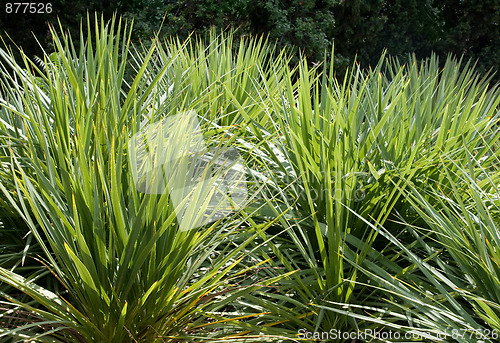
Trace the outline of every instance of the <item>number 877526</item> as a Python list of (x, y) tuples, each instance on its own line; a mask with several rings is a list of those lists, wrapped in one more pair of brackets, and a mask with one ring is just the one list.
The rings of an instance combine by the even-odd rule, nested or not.
[(40, 3), (16, 2), (14, 3), (6, 3), (5, 8), (5, 12), (8, 14), (15, 14), (19, 13), (30, 14), (42, 14), (46, 13), (48, 14), (52, 13), (52, 3)]

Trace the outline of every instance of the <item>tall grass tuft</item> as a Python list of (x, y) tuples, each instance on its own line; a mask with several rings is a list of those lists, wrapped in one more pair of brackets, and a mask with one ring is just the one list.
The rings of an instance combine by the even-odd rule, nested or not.
[[(231, 311), (229, 300), (276, 281), (268, 278), (240, 284), (252, 267), (248, 262), (243, 269), (236, 269), (244, 257), (243, 250), (253, 239), (251, 234), (242, 240), (239, 232), (248, 227), (242, 214), (209, 222), (201, 227), (181, 227), (180, 221), (188, 222), (200, 213), (195, 205), (205, 208), (211, 205), (209, 197), (196, 192), (186, 209), (181, 219), (169, 192), (142, 192), (133, 176), (132, 155), (136, 154), (130, 138), (148, 126), (185, 110), (202, 110), (213, 94), (206, 89), (218, 81), (197, 74), (202, 64), (219, 63), (221, 67), (230, 69), (232, 58), (198, 45), (198, 66), (187, 63), (188, 48), (184, 43), (166, 50), (156, 43), (143, 54), (130, 55), (130, 26), (114, 19), (108, 24), (95, 19), (95, 29), (90, 29), (79, 51), (75, 51), (70, 35), (60, 37), (53, 31), (56, 52), (44, 59), (43, 68), (25, 60), (24, 67), (17, 65), (11, 54), (0, 50), (4, 72), (7, 65), (14, 70), (14, 76), (3, 75), (2, 85), (3, 175), (7, 181), (0, 185), (4, 195), (23, 218), (42, 250), (38, 259), (60, 286), (53, 289), (38, 273), (26, 275), (4, 263), (0, 269), (0, 280), (19, 291), (4, 293), (6, 311), (0, 315), (2, 321), (1, 336), (50, 342), (139, 342), (191, 341), (200, 337), (228, 337), (243, 330), (266, 332), (250, 324), (227, 321), (232, 317), (244, 316), (245, 312)], [(234, 135), (224, 125), (234, 123), (215, 110), (212, 116), (199, 118), (207, 145), (228, 146), (217, 139), (225, 132)], [(245, 74), (246, 64), (255, 58), (250, 52), (234, 74), (220, 75), (230, 81)], [(124, 77), (129, 59), (134, 59), (137, 67), (132, 82), (127, 83)], [(191, 136), (179, 134), (172, 146), (181, 146)], [(262, 41), (252, 40), (248, 47), (258, 46)], [(29, 300), (18, 296), (19, 292), (28, 296)], [(190, 84), (181, 75), (189, 75)], [(161, 55), (164, 63), (157, 65)]]
[[(0, 246), (0, 293), (6, 300), (0, 304), (0, 338), (54, 342), (301, 341), (305, 332), (371, 332), (371, 339), (378, 340), (376, 333), (389, 329), (417, 335), (428, 334), (427, 340), (468, 342), (469, 336), (452, 337), (450, 333), (476, 333), (500, 328), (498, 273), (498, 148), (500, 109), (500, 90), (488, 77), (475, 74), (473, 66), (449, 57), (441, 69), (436, 57), (403, 65), (384, 55), (375, 67), (364, 71), (355, 63), (342, 80), (335, 77), (332, 63), (310, 67), (304, 57), (294, 66), (286, 51), (278, 51), (262, 37), (242, 38), (236, 47), (231, 33), (211, 34), (208, 43), (194, 36), (185, 41), (153, 39), (149, 47), (130, 45), (130, 26), (114, 19), (108, 24), (96, 19), (77, 52), (70, 37), (53, 33), (55, 52), (45, 56), (43, 63), (16, 65), (12, 54), (0, 49), (0, 157), (1, 219), (11, 227), (24, 226), (23, 234), (9, 236), (13, 243)], [(216, 181), (222, 172), (215, 165), (224, 159), (209, 150), (237, 152), (238, 181), (249, 191), (245, 201), (213, 202), (215, 196), (228, 197)], [(195, 173), (188, 157), (173, 163), (166, 154), (175, 151), (210, 156), (207, 168)], [(210, 176), (209, 188), (172, 194), (176, 186)], [(152, 141), (167, 141), (165, 152), (149, 145)], [(162, 167), (159, 175), (147, 174), (159, 160)], [(202, 216), (215, 212), (224, 215), (207, 219)], [(322, 335), (323, 341), (344, 341)], [(168, 142), (168, 133), (172, 132), (176, 142)]]

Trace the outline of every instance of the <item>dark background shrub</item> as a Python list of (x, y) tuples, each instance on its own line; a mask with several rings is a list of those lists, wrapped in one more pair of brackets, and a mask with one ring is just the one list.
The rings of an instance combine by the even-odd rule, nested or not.
[(496, 70), (500, 64), (500, 0), (352, 0), (348, 1), (328, 0), (294, 0), (290, 1), (272, 0), (202, 0), (198, 1), (176, 0), (88, 0), (84, 1), (52, 0), (53, 14), (5, 14), (5, 3), (0, 12), (0, 31), (4, 39), (9, 42), (5, 33), (25, 51), (28, 56), (41, 55), (41, 51), (32, 33), (34, 33), (44, 48), (50, 51), (52, 47), (47, 24), (57, 25), (57, 17), (61, 22), (61, 26), (77, 38), (81, 22), (85, 26), (87, 12), (100, 12), (108, 19), (116, 12), (128, 19), (134, 19), (133, 41), (147, 41), (162, 25), (160, 36), (178, 35), (182, 39), (194, 31), (203, 35), (213, 26), (219, 29), (238, 28), (237, 35), (254, 34), (264, 34), (277, 43), (278, 48), (289, 46), (296, 54), (300, 50), (313, 63), (323, 60), (325, 55), (329, 55), (334, 41), (337, 67), (340, 72), (356, 58), (364, 67), (376, 63), (384, 48), (392, 55), (405, 60), (409, 53), (415, 53), (418, 58), (425, 58), (433, 51), (443, 58), (450, 53), (478, 62), (477, 70), (483, 73), (492, 68)]

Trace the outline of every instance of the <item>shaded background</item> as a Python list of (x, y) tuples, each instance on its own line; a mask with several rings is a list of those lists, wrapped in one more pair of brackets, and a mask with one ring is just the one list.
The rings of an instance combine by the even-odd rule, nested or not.
[[(0, 35), (8, 42), (6, 34), (30, 56), (41, 56), (42, 52), (32, 33), (36, 35), (42, 46), (50, 53), (52, 46), (48, 24), (57, 25), (58, 16), (62, 27), (72, 33), (73, 38), (78, 38), (80, 23), (85, 24), (86, 13), (97, 11), (109, 19), (115, 12), (129, 19), (134, 19), (133, 42), (146, 41), (158, 30), (164, 15), (165, 22), (160, 32), (162, 36), (177, 35), (183, 39), (193, 31), (204, 35), (212, 26), (221, 29), (238, 28), (237, 35), (251, 34), (268, 34), (271, 40), (276, 40), (278, 47), (293, 46), (296, 53), (299, 48), (308, 58), (311, 63), (323, 60), (325, 52), (328, 56), (335, 41), (336, 70), (341, 72), (356, 58), (364, 66), (376, 63), (385, 47), (390, 54), (405, 60), (409, 53), (415, 53), (418, 58), (424, 58), (434, 52), (443, 57), (450, 53), (478, 62), (477, 69), (481, 73), (500, 67), (500, 0), (353, 0), (349, 1), (329, 0), (299, 0), (293, 1), (265, 0), (203, 0), (197, 1), (175, 0), (85, 0), (81, 1), (61, 0), (51, 0), (53, 10), (52, 14), (5, 14), (5, 4), (10, 1), (2, 0), (0, 19)], [(500, 79), (496, 74), (495, 81)]]

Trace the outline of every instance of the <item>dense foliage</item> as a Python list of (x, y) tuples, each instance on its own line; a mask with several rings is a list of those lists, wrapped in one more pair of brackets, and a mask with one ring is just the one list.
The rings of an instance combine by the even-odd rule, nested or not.
[[(500, 89), (469, 66), (448, 57), (441, 68), (436, 55), (420, 63), (415, 59), (404, 65), (383, 55), (369, 71), (354, 63), (342, 80), (334, 77), (335, 58), (312, 69), (304, 56), (294, 65), (292, 57), (261, 37), (233, 37), (230, 33), (202, 38), (154, 40), (150, 44), (134, 47), (129, 44), (133, 30), (121, 22), (96, 21), (87, 23), (87, 39), (52, 33), (56, 52), (33, 64), (25, 55), (20, 65), (12, 54), (0, 49), (0, 236), (0, 339), (13, 341), (66, 342), (102, 342), (309, 341), (314, 336), (325, 342), (345, 342), (323, 333), (365, 334), (364, 340), (384, 341), (375, 334), (390, 330), (425, 340), (470, 342), (470, 336), (486, 342), (498, 341), (500, 326), (500, 169)], [(208, 148), (235, 149), (243, 159), (248, 199), (242, 206), (225, 205), (229, 215), (201, 226), (180, 224), (197, 218), (208, 209), (221, 206), (210, 201), (220, 188), (207, 192), (195, 187), (179, 206), (173, 199), (171, 180), (186, 176), (187, 164), (171, 165), (174, 174), (163, 170), (162, 192), (145, 192), (133, 174), (140, 156), (132, 141), (145, 128), (186, 113), (194, 113), (199, 124), (195, 131), (180, 129), (167, 147), (179, 150), (187, 161), (193, 153), (191, 137), (201, 134)], [(128, 67), (134, 70), (132, 81), (123, 78)], [(164, 137), (155, 128), (150, 137)], [(155, 160), (159, 149), (149, 145)]]
[(99, 11), (108, 19), (116, 11), (129, 19), (135, 19), (133, 41), (148, 41), (164, 22), (160, 33), (163, 37), (172, 36), (186, 38), (194, 31), (205, 35), (213, 25), (218, 29), (239, 28), (237, 36), (249, 34), (268, 34), (272, 42), (277, 41), (279, 49), (286, 46), (296, 51), (300, 48), (312, 64), (322, 61), (325, 53), (329, 54), (335, 41), (336, 71), (345, 71), (355, 58), (364, 66), (375, 65), (385, 48), (391, 56), (397, 56), (406, 61), (409, 53), (415, 53), (418, 58), (428, 58), (433, 51), (444, 61), (449, 52), (459, 57), (463, 55), (466, 60), (479, 60), (476, 70), (483, 73), (492, 68), (496, 70), (500, 65), (500, 0), (479, 1), (475, 0), (356, 0), (348, 1), (326, 0), (267, 1), (259, 0), (209, 0), (197, 1), (175, 0), (79, 1), (53, 0), (54, 13), (49, 15), (7, 14), (1, 11), (0, 30), (5, 31), (24, 48), (28, 56), (41, 55), (41, 51), (32, 35), (32, 31), (45, 48), (52, 49), (52, 41), (46, 23), (57, 25), (57, 14), (63, 27), (77, 37), (81, 21), (87, 12)]

